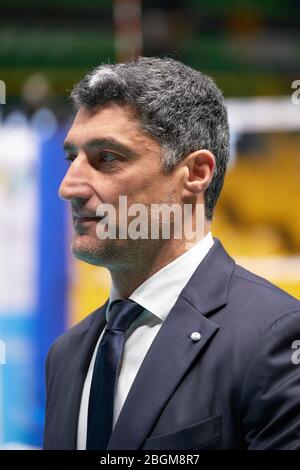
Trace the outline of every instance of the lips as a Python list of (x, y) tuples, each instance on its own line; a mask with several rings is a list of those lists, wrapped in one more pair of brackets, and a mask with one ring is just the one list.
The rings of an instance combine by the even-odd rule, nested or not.
[(91, 221), (99, 221), (104, 217), (99, 216), (80, 214), (73, 214), (74, 221), (81, 223)]
[(98, 220), (101, 218), (99, 217), (82, 217), (75, 216), (73, 217), (77, 220), (83, 221), (92, 220)]

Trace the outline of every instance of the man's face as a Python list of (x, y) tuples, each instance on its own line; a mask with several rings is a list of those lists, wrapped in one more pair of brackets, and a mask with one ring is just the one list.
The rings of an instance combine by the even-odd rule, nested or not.
[(167, 175), (162, 170), (163, 149), (155, 140), (143, 132), (138, 119), (128, 107), (115, 104), (108, 104), (93, 112), (80, 108), (65, 140), (65, 147), (70, 166), (61, 184), (59, 191), (60, 197), (71, 201), (73, 215), (74, 233), (72, 248), (74, 255), (92, 264), (110, 267), (128, 263), (144, 253), (145, 255), (156, 251), (161, 240), (147, 240), (117, 239), (101, 239), (97, 236), (96, 227), (100, 219), (95, 217), (97, 208), (104, 204), (112, 204), (116, 211), (116, 221), (118, 226), (119, 196), (127, 196), (127, 207), (139, 202), (149, 208), (152, 203), (159, 204), (165, 202), (169, 203), (180, 202), (180, 177), (176, 170)]

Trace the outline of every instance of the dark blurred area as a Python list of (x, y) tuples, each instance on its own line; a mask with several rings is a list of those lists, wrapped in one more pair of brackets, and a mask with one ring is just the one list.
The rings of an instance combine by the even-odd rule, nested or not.
[[(299, 72), (300, 52), (300, 4), (298, 0), (233, 1), (217, 0), (213, 2), (206, 0), (146, 0), (140, 3), (142, 23), (142, 50), (144, 55), (170, 55), (213, 76), (227, 96), (253, 96), (286, 94), (291, 82)], [(77, 0), (54, 0), (34, 1), (2, 0), (0, 23), (0, 53), (1, 77), (8, 85), (7, 93), (17, 101), (23, 94), (24, 83), (32, 73), (44, 74), (52, 93), (47, 99), (54, 102), (67, 96), (67, 91), (86, 71), (102, 62), (113, 61), (119, 57), (115, 47), (115, 34), (116, 24), (112, 0), (91, 0), (84, 2)], [(132, 6), (140, 2), (115, 2), (123, 5), (119, 22), (126, 24)], [(135, 44), (131, 44), (132, 55), (136, 55)], [(29, 109), (35, 104), (27, 103)]]

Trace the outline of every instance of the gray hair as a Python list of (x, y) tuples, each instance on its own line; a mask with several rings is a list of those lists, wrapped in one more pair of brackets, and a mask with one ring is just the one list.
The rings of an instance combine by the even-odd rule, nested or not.
[(127, 104), (134, 108), (140, 119), (142, 128), (151, 136), (156, 139), (165, 151), (163, 162), (163, 168), (165, 172), (169, 172), (189, 154), (194, 151), (201, 149), (206, 149), (212, 152), (216, 161), (216, 168), (212, 179), (204, 194), (205, 212), (207, 220), (212, 220), (214, 208), (222, 188), (229, 155), (229, 131), (227, 113), (222, 93), (210, 77), (185, 65), (180, 62), (170, 58), (140, 57), (125, 63), (115, 64), (103, 64), (86, 75), (74, 88), (71, 94), (71, 98), (76, 109), (83, 107), (93, 109), (110, 102), (116, 102), (122, 104)]

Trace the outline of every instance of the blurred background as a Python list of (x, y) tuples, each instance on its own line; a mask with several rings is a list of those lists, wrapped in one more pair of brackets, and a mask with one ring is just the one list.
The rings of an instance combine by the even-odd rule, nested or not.
[(213, 235), (219, 237), (230, 254), (241, 264), (300, 298), (300, 213), (299, 208), (300, 186), (300, 105), (292, 96), (300, 76), (300, 2), (296, 0), (151, 0), (89, 0), (85, 2), (78, 0), (1, 0), (0, 35), (0, 448), (41, 447), (45, 405), (44, 366), (47, 350), (55, 338), (105, 301), (109, 292), (110, 279), (107, 271), (75, 260), (70, 253), (71, 223), (69, 208), (57, 195), (59, 184), (67, 168), (61, 146), (72, 117), (68, 95), (73, 86), (87, 71), (103, 62), (121, 61), (137, 55), (169, 55), (212, 76), (223, 91), (228, 105), (231, 128), (231, 159), (226, 181), (215, 215)]

